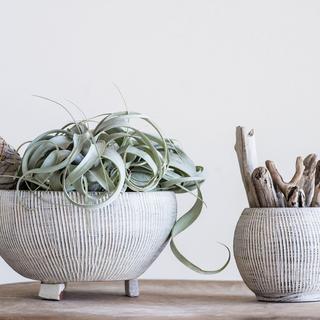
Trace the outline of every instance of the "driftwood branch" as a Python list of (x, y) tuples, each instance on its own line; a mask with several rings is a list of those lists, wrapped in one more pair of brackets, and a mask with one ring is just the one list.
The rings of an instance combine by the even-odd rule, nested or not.
[(315, 154), (310, 154), (304, 159), (303, 163), (305, 168), (303, 174), (299, 183), (299, 187), (302, 188), (305, 194), (305, 204), (306, 206), (310, 206), (312, 202), (314, 193), (315, 185), (315, 175), (317, 163), (317, 155)]
[(286, 205), (286, 200), (284, 195), (280, 190), (278, 186), (274, 184), (275, 191), (277, 196), (277, 200), (278, 204), (277, 207), (285, 207)]
[(272, 179), (268, 170), (264, 167), (258, 167), (253, 171), (252, 175), (252, 179), (255, 189), (259, 204), (260, 207), (277, 207), (278, 205), (278, 200), (276, 192), (273, 183)]
[(314, 193), (311, 206), (314, 207), (320, 207), (320, 161), (318, 161), (316, 166), (315, 175), (315, 186)]
[(267, 160), (266, 165), (271, 175), (272, 179), (274, 183), (285, 196), (287, 206), (292, 207), (305, 207), (305, 195), (303, 189), (298, 186), (301, 182), (305, 168), (302, 157), (298, 157), (296, 161), (296, 170), (294, 175), (288, 183), (284, 181), (282, 177), (278, 171), (273, 161)]
[(320, 159), (318, 162), (316, 154), (309, 154), (306, 158), (297, 157), (295, 167), (295, 171), (293, 176), (289, 182), (284, 181), (277, 169), (275, 163), (269, 160), (266, 161), (266, 167), (257, 167), (257, 158), (255, 142), (255, 135), (253, 129), (249, 130), (247, 128), (238, 126), (236, 129), (236, 141), (235, 148), (237, 155), (241, 174), (250, 207), (302, 207), (311, 206), (320, 207)]
[(305, 207), (305, 195), (303, 189), (302, 189), (297, 186), (294, 186), (290, 188), (287, 196), (287, 206), (290, 207)]
[(243, 182), (246, 192), (250, 208), (251, 207), (258, 207), (259, 203), (251, 177), (253, 171), (257, 166), (257, 156), (256, 151), (254, 131), (253, 129), (249, 130), (246, 128), (238, 126), (236, 129), (236, 139), (235, 150), (237, 154), (240, 169)]

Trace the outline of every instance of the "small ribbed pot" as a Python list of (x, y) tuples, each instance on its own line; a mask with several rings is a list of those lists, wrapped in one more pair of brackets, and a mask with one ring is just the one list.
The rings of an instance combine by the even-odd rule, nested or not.
[[(41, 281), (45, 283), (60, 283), (74, 281), (124, 280), (137, 278), (145, 271), (158, 256), (167, 242), (176, 219), (177, 210), (175, 194), (171, 192), (123, 193), (116, 200), (106, 207), (99, 209), (84, 209), (70, 204), (62, 192), (37, 192), (19, 191), (20, 199), (15, 191), (2, 191), (0, 193), (0, 255), (14, 270), (25, 277)], [(73, 193), (72, 198), (80, 200), (79, 194)]]
[(244, 210), (237, 224), (234, 236), (234, 254), (239, 271), (246, 285), (255, 293), (258, 300), (265, 301), (288, 302), (320, 301), (320, 208), (251, 208)]

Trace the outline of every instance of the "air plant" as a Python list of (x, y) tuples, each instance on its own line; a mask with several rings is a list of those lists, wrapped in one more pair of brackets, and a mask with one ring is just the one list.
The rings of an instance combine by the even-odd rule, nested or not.
[[(39, 191), (62, 191), (73, 205), (93, 209), (106, 206), (116, 199), (121, 192), (172, 191), (176, 193), (183, 193), (188, 192), (194, 194), (196, 200), (191, 209), (176, 221), (171, 233), (171, 248), (175, 256), (184, 264), (196, 272), (211, 274), (222, 271), (230, 261), (230, 250), (226, 247), (229, 255), (226, 263), (219, 270), (207, 271), (199, 268), (181, 254), (177, 248), (173, 239), (192, 224), (199, 216), (203, 207), (203, 200), (200, 188), (205, 179), (202, 166), (196, 166), (181, 148), (171, 139), (167, 139), (156, 125), (148, 116), (138, 113), (128, 111), (104, 114), (93, 118), (76, 121), (68, 110), (59, 103), (69, 113), (73, 120), (61, 128), (48, 131), (43, 133), (29, 143), (23, 155), (17, 179), (17, 190), (26, 189), (32, 192)], [(154, 130), (154, 134), (141, 131), (132, 123), (137, 120), (144, 121)], [(74, 192), (78, 192), (82, 196), (76, 199), (70, 195)]]

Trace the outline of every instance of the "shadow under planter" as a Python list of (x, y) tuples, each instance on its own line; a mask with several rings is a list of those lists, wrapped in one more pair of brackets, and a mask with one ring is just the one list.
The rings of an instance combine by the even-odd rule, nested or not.
[[(51, 191), (47, 192), (12, 191), (0, 190), (0, 254), (11, 267), (24, 277), (41, 281), (39, 296), (44, 299), (59, 300), (67, 282), (121, 280), (125, 280), (125, 291), (127, 296), (134, 297), (139, 295), (138, 278), (147, 269), (163, 250), (168, 241), (173, 226), (176, 220), (177, 210), (176, 198), (174, 192), (127, 192), (122, 194), (108, 206), (97, 209), (87, 209), (72, 205), (62, 192)], [(81, 196), (76, 193), (70, 195), (75, 200), (80, 200)]]
[(245, 283), (255, 294), (258, 300), (262, 301), (285, 302), (297, 302), (320, 301), (320, 208), (311, 208), (250, 208), (244, 210), (237, 224), (234, 236), (234, 253), (238, 269)]

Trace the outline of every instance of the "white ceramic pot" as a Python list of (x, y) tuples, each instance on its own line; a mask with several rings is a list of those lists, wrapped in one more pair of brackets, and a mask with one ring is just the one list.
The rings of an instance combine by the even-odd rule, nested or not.
[(237, 265), (244, 282), (256, 295), (258, 300), (266, 301), (289, 302), (316, 301), (320, 300), (320, 208), (251, 208), (244, 210), (237, 224), (234, 237), (234, 253)]
[[(121, 280), (134, 279), (141, 276), (162, 251), (169, 237), (176, 218), (177, 211), (175, 194), (171, 192), (125, 193), (120, 195), (118, 199), (105, 208), (86, 210), (70, 204), (62, 192), (36, 192), (20, 191), (21, 201), (17, 197), (17, 192), (0, 190), (0, 255), (12, 268), (24, 277), (39, 280), (44, 283), (62, 283), (73, 281)], [(79, 194), (74, 194), (72, 198), (78, 198)]]

